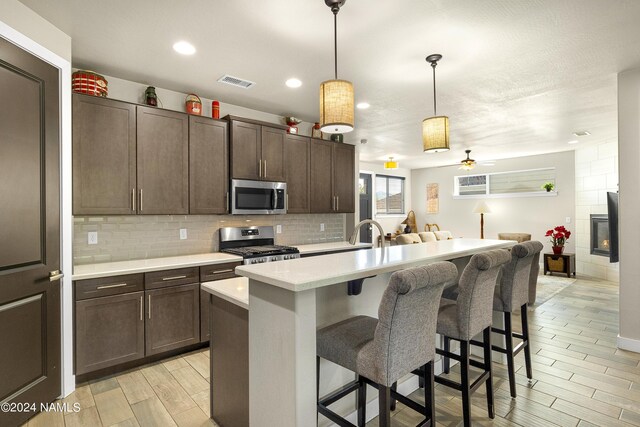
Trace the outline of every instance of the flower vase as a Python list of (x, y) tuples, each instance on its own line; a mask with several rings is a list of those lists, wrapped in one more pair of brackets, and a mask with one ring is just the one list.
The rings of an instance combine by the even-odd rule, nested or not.
[(564, 246), (552, 246), (553, 253), (556, 255), (562, 255), (564, 250)]

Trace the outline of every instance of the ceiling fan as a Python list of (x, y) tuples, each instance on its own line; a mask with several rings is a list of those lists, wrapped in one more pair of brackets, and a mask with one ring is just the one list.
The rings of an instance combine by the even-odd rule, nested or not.
[(460, 162), (461, 164), (459, 168), (459, 169), (466, 170), (471, 170), (475, 167), (476, 163), (476, 161), (469, 156), (471, 151), (472, 150), (468, 149), (464, 151), (466, 152), (467, 157)]

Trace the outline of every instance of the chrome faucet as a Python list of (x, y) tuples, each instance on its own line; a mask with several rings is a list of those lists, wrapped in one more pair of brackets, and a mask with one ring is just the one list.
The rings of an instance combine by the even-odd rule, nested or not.
[(381, 237), (380, 240), (381, 242), (379, 247), (383, 248), (385, 244), (384, 232), (382, 227), (379, 223), (374, 220), (370, 219), (365, 219), (356, 225), (354, 230), (349, 240), (349, 244), (355, 245), (360, 231), (360, 227), (365, 224), (371, 224), (375, 225), (378, 229)]

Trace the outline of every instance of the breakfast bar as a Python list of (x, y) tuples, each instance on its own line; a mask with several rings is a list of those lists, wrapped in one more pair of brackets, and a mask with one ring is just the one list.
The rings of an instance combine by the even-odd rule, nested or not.
[[(237, 267), (236, 274), (249, 278), (249, 393), (250, 425), (254, 427), (267, 426), (308, 426), (316, 424), (316, 328), (340, 321), (357, 313), (376, 317), (378, 305), (392, 273), (398, 270), (444, 260), (454, 261), (460, 270), (471, 255), (487, 250), (512, 247), (516, 242), (510, 241), (472, 239), (454, 239), (443, 241), (372, 249), (271, 263)], [(336, 367), (327, 370), (323, 368), (319, 394), (348, 382), (353, 375)], [(347, 296), (347, 281), (365, 279), (360, 296)], [(342, 410), (348, 415), (348, 407)]]

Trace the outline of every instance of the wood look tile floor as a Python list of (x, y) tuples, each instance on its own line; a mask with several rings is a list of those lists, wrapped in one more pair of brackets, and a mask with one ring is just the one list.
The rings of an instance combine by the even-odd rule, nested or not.
[[(530, 426), (534, 427), (563, 426), (575, 427), (640, 425), (640, 354), (618, 350), (615, 345), (618, 328), (618, 284), (586, 279), (579, 279), (530, 311), (530, 328), (534, 379), (530, 381), (525, 377), (523, 353), (516, 358), (517, 399), (510, 399), (506, 365), (494, 363), (495, 420), (488, 419), (483, 386), (472, 396), (472, 424), (479, 426)], [(62, 402), (80, 403), (81, 411), (76, 413), (42, 413), (30, 420), (28, 426), (216, 426), (209, 418), (209, 350), (201, 350), (81, 386)], [(438, 384), (436, 388), (437, 426), (462, 426), (460, 394)], [(421, 419), (411, 410), (399, 404), (392, 418), (392, 426), (415, 426)], [(420, 389), (411, 396), (422, 400), (423, 393)], [(377, 418), (366, 425), (377, 426)], [(457, 372), (452, 368), (451, 376), (457, 378)], [(520, 324), (517, 317), (513, 325)]]

